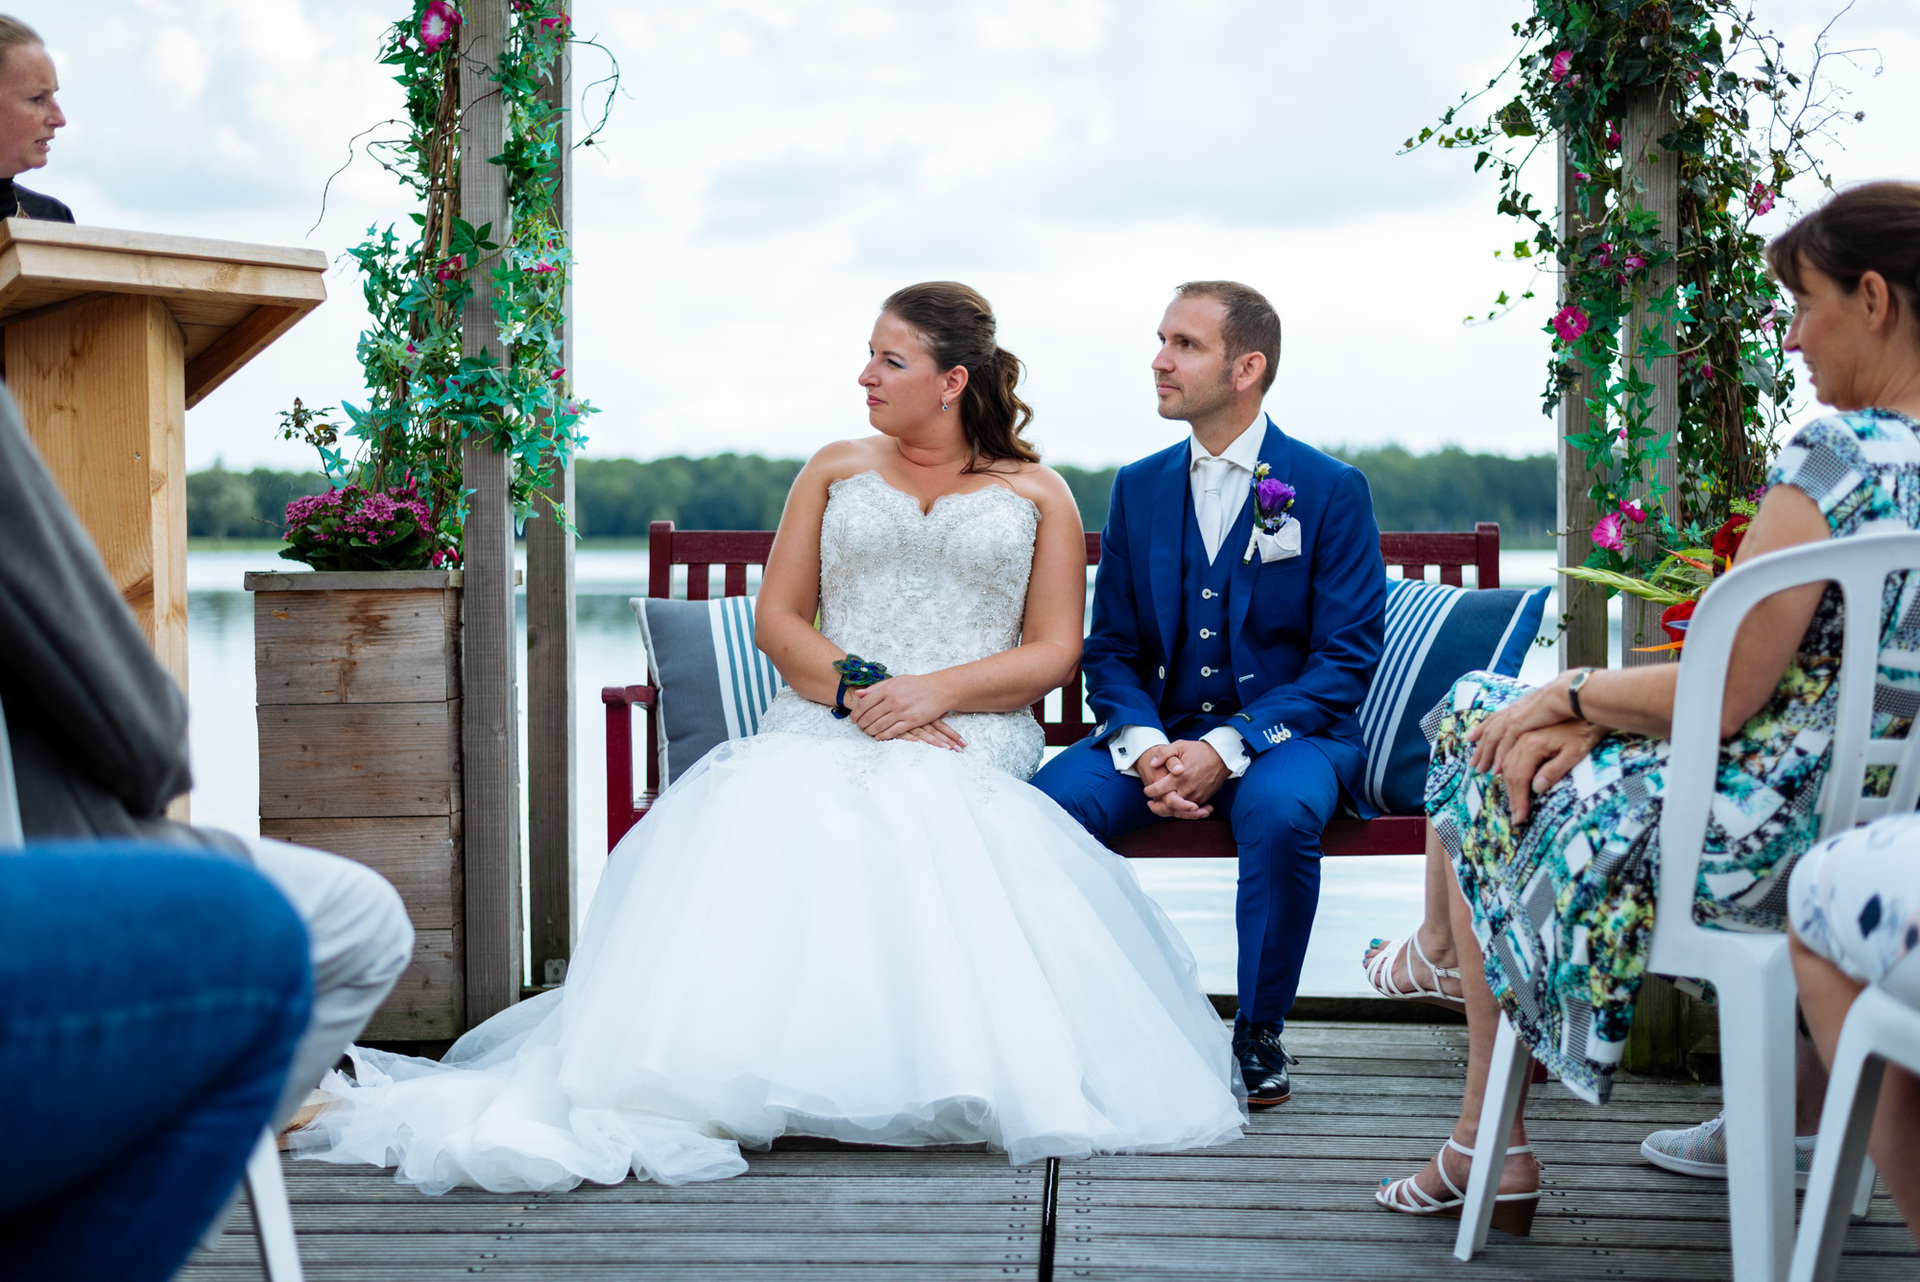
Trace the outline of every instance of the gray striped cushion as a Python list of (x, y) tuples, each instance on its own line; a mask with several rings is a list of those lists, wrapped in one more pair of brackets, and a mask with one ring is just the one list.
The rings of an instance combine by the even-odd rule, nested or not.
[(772, 664), (753, 644), (753, 598), (737, 596), (705, 601), (690, 601), (637, 597), (630, 600), (640, 626), (650, 679), (658, 692), (661, 779), (667, 785), (723, 741), (754, 735), (766, 709), (784, 682)]

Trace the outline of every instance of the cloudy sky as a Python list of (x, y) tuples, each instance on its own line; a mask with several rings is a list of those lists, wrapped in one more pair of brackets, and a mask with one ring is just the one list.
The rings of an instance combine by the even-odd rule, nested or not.
[[(1501, 291), (1528, 287), (1530, 272), (1491, 255), (1516, 233), (1492, 213), (1493, 181), (1446, 152), (1396, 156), (1398, 143), (1506, 60), (1525, 0), (1368, 0), (1348, 5), (1249, 0), (577, 0), (576, 25), (618, 59), (623, 86), (600, 144), (576, 157), (576, 378), (602, 413), (589, 424), (592, 455), (638, 457), (737, 450), (794, 456), (866, 429), (856, 377), (877, 302), (902, 283), (945, 276), (971, 282), (996, 303), (1003, 343), (1027, 360), (1036, 435), (1052, 460), (1096, 465), (1140, 456), (1171, 439), (1154, 411), (1147, 365), (1169, 288), (1187, 278), (1233, 276), (1266, 291), (1284, 316), (1287, 347), (1268, 407), (1284, 428), (1318, 444), (1443, 444), (1521, 454), (1551, 449), (1551, 426), (1537, 411), (1543, 306), (1472, 328), (1460, 323)], [(321, 220), (321, 190), (357, 133), (395, 114), (400, 96), (373, 57), (396, 0), (92, 0), (47, 11), (12, 9), (44, 33), (60, 69), (68, 118), (48, 168), (25, 178), (95, 224), (341, 250), (374, 223), (404, 222), (407, 204), (364, 157), (337, 179)], [(189, 416), (190, 464), (306, 466), (304, 451), (273, 439), (274, 415), (297, 395), (316, 405), (361, 396), (353, 346), (363, 315), (350, 262), (329, 274), (330, 302)], [(1834, 69), (1866, 117), (1829, 156), (1840, 181), (1920, 174), (1920, 0), (1858, 0), (1835, 26), (1835, 46), (1874, 48), (1859, 70)], [(1838, 7), (1835, 0), (1757, 0), (1760, 21), (1805, 48)], [(581, 84), (608, 69), (602, 53), (579, 51)]]

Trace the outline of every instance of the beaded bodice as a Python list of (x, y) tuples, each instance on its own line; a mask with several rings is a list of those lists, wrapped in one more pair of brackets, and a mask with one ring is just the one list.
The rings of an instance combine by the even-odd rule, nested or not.
[[(832, 483), (821, 529), (820, 630), (835, 645), (898, 674), (922, 674), (978, 660), (1019, 645), (1039, 515), (1032, 502), (1001, 485), (941, 497), (923, 514), (915, 497), (888, 484), (877, 472), (869, 471)], [(959, 713), (948, 720), (968, 742), (967, 755), (1026, 779), (1039, 765), (1044, 736), (1028, 710), (1009, 713)], [(826, 707), (808, 702), (788, 688), (781, 691), (762, 723), (762, 731), (867, 738), (855, 726), (832, 718)]]

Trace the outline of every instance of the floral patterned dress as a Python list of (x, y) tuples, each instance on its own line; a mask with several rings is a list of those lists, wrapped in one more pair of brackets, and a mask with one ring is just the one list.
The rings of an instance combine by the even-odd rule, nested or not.
[[(1471, 769), (1470, 729), (1527, 692), (1522, 683), (1483, 672), (1464, 676), (1422, 723), (1433, 748), (1425, 804), (1471, 906), (1490, 988), (1531, 1048), (1577, 1095), (1603, 1102), (1621, 1058), (1651, 941), (1661, 799), (1670, 742), (1630, 733), (1611, 733), (1575, 769), (1536, 801), (1528, 824), (1513, 825), (1502, 779)], [(1829, 759), (1841, 648), (1841, 599), (1830, 587), (1772, 698), (1723, 746), (1695, 901), (1702, 921), (1730, 930), (1784, 930), (1788, 873), (1818, 834), (1817, 802)], [(1802, 429), (1781, 452), (1768, 481), (1798, 487), (1817, 503), (1837, 539), (1879, 522), (1920, 529), (1920, 424), (1889, 411), (1869, 410), (1827, 416)], [(1920, 706), (1920, 675), (1899, 655), (1920, 650), (1920, 576), (1895, 575), (1884, 593), (1874, 733), (1878, 738), (1902, 734)]]

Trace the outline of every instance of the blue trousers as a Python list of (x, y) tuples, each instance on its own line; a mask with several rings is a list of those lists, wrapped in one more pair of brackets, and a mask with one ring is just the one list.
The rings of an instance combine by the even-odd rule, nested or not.
[(311, 990), (307, 936), (287, 900), (247, 864), (216, 855), (114, 843), (0, 852), (0, 1276), (11, 1282), (161, 1281), (172, 1276), (225, 1203), (278, 1099), (296, 1043), (308, 1022)]
[[(1238, 1003), (1241, 1016), (1254, 1022), (1283, 1022), (1294, 1001), (1318, 900), (1322, 835), (1339, 802), (1340, 784), (1327, 758), (1307, 739), (1295, 738), (1256, 755), (1243, 776), (1224, 785), (1211, 803), (1230, 818), (1239, 854), (1236, 906)], [(1158, 817), (1148, 808), (1140, 779), (1115, 771), (1107, 748), (1082, 740), (1048, 762), (1032, 780), (1102, 842), (1146, 824), (1196, 822)]]

